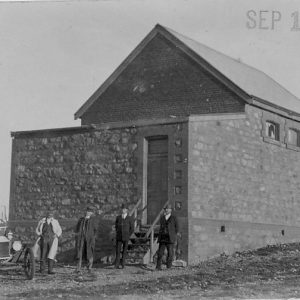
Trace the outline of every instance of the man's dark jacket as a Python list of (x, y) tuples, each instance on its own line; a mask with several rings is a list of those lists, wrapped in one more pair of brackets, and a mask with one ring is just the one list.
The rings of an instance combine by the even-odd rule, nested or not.
[[(84, 217), (80, 218), (76, 226), (75, 233), (77, 233), (76, 242), (76, 257), (78, 260), (81, 254), (82, 256), (82, 251), (84, 251), (83, 247), (84, 243), (85, 240), (86, 242), (86, 258), (88, 259), (92, 257), (94, 253), (95, 245), (95, 240), (97, 232), (98, 227), (98, 223), (96, 217), (93, 216), (88, 219), (88, 221)], [(88, 222), (85, 230), (84, 229), (84, 222)]]
[(131, 235), (134, 231), (134, 223), (132, 217), (131, 217), (127, 215), (125, 219), (122, 218), (122, 215), (118, 215), (115, 222), (116, 236), (116, 240), (119, 241), (128, 241)]
[(160, 220), (160, 227), (159, 231), (158, 240), (159, 243), (163, 242), (168, 243), (172, 243), (172, 244), (176, 242), (177, 234), (179, 231), (178, 221), (176, 217), (172, 215), (171, 215), (167, 221), (165, 217), (166, 216), (162, 216)]

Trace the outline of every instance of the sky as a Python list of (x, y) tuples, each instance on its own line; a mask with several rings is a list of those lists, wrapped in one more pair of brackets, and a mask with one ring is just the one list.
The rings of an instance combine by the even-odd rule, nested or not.
[(71, 1), (0, 1), (0, 99), (1, 103), (0, 128), (1, 145), (0, 150), (0, 187), (1, 191), (0, 204), (0, 213), (4, 205), (8, 207), (10, 190), (11, 140), (10, 132), (54, 128), (80, 126), (80, 120), (74, 120), (74, 114), (91, 95), (149, 32), (157, 23), (170, 28), (199, 42), (261, 70), (270, 76), (300, 99), (300, 6), (298, 0), (158, 0), (122, 0), (88, 1), (81, 0)]

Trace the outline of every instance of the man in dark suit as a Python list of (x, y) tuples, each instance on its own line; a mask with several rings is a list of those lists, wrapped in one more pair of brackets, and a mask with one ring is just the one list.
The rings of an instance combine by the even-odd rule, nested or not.
[(175, 244), (177, 239), (177, 235), (179, 235), (179, 230), (178, 221), (176, 217), (172, 215), (172, 207), (169, 203), (164, 209), (164, 214), (160, 220), (160, 226), (158, 238), (159, 247), (158, 252), (157, 262), (156, 269), (161, 271), (162, 259), (164, 253), (166, 247), (167, 249), (167, 268), (171, 268), (173, 259), (174, 244)]
[(85, 216), (80, 218), (77, 224), (75, 229), (76, 241), (76, 259), (78, 260), (76, 272), (81, 273), (82, 261), (84, 259), (88, 260), (87, 267), (89, 273), (93, 272), (92, 271), (93, 260), (94, 258), (95, 240), (98, 228), (98, 223), (95, 217), (93, 212), (94, 208), (88, 205)]
[(122, 261), (121, 267), (124, 268), (127, 254), (128, 244), (130, 237), (134, 231), (134, 225), (133, 220), (128, 214), (128, 208), (124, 205), (122, 205), (121, 210), (122, 208), (122, 212), (121, 215), (118, 215), (115, 222), (116, 236), (116, 253), (115, 268), (119, 268), (120, 264), (120, 263), (121, 247), (122, 249), (122, 258), (121, 263)]

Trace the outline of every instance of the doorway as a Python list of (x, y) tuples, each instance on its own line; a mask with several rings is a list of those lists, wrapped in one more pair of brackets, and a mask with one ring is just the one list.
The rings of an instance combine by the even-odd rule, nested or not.
[(147, 139), (148, 143), (147, 168), (147, 223), (150, 224), (154, 221), (168, 199), (168, 136), (154, 136)]

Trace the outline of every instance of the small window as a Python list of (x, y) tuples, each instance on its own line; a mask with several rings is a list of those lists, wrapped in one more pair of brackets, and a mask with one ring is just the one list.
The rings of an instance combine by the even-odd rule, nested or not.
[(175, 193), (176, 195), (181, 194), (182, 194), (182, 187), (180, 186), (175, 186)]
[(294, 129), (289, 129), (288, 132), (288, 144), (295, 146), (300, 147), (300, 132), (298, 130)]
[(279, 141), (279, 124), (271, 121), (266, 121), (266, 136), (272, 139)]

